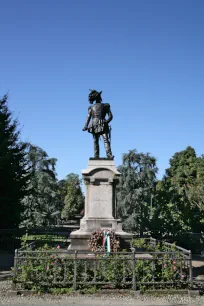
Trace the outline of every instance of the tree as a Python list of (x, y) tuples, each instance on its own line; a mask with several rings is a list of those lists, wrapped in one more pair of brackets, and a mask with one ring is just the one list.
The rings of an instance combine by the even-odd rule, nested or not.
[(76, 214), (79, 214), (84, 207), (84, 197), (81, 188), (81, 180), (80, 180), (78, 175), (73, 173), (71, 173), (66, 177), (66, 181), (64, 185), (64, 193), (65, 197), (64, 202), (64, 207), (61, 214), (62, 219), (67, 220), (74, 218)]
[(189, 146), (185, 150), (175, 153), (173, 157), (170, 160), (170, 166), (166, 171), (164, 178), (157, 185), (157, 195), (155, 198), (155, 211), (153, 223), (154, 230), (159, 229), (161, 236), (178, 235), (184, 232), (199, 232), (203, 229), (204, 215), (203, 205), (204, 167), (204, 157), (197, 157), (194, 149)]
[(18, 123), (17, 119), (13, 120), (11, 112), (9, 110), (7, 102), (7, 96), (5, 95), (0, 101), (0, 179), (0, 212), (1, 228), (11, 228), (18, 227), (20, 221), (20, 217), (22, 210), (21, 200), (27, 193), (27, 188), (29, 177), (27, 168), (26, 151), (26, 145), (20, 141), (20, 132), (18, 129)]
[(60, 222), (60, 218), (61, 204), (60, 198), (58, 190), (58, 183), (56, 177), (56, 173), (55, 169), (56, 163), (56, 158), (49, 158), (47, 153), (42, 149), (38, 147), (31, 144), (27, 144), (27, 157), (29, 168), (30, 173), (32, 174), (32, 178), (29, 185), (29, 196), (24, 197), (23, 201), (24, 211), (22, 215), (23, 219), (21, 226), (29, 227), (42, 226), (50, 226)]
[[(169, 236), (172, 234), (181, 232), (184, 227), (183, 221), (181, 217), (181, 211), (175, 203), (178, 203), (178, 196), (173, 189), (171, 189), (169, 182), (163, 180), (159, 180), (156, 185), (156, 189), (154, 197), (153, 208), (153, 217), (151, 221), (151, 227), (152, 235), (156, 238), (164, 238)], [(186, 231), (188, 230), (186, 226)]]
[(144, 231), (149, 230), (151, 217), (152, 209), (151, 209), (152, 197), (154, 193), (154, 188), (156, 180), (156, 174), (158, 170), (156, 164), (156, 159), (149, 154), (139, 153), (135, 150), (130, 150), (127, 154), (123, 154), (123, 164), (117, 169), (121, 172), (120, 182), (117, 189), (117, 198), (118, 208), (117, 208), (119, 217), (122, 219), (125, 230), (140, 234), (142, 236)]
[[(186, 191), (187, 196), (192, 206), (193, 207), (198, 208), (202, 214), (204, 211), (204, 155), (200, 155), (202, 156), (197, 158), (196, 167), (196, 179), (195, 179), (187, 186)], [(201, 223), (204, 223), (204, 219), (203, 220), (202, 218)]]

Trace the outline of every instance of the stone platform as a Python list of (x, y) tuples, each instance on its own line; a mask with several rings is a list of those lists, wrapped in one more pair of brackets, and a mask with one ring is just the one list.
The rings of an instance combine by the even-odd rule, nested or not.
[(98, 229), (107, 229), (114, 230), (116, 235), (120, 238), (122, 245), (129, 242), (133, 238), (133, 234), (127, 233), (122, 230), (122, 225), (120, 220), (116, 218), (116, 186), (119, 180), (120, 174), (116, 169), (114, 161), (109, 159), (102, 159), (90, 159), (88, 163), (88, 168), (82, 171), (83, 180), (86, 186), (85, 213), (84, 217), (80, 221), (80, 230), (74, 231), (70, 234), (71, 243), (68, 249), (79, 250), (88, 250), (88, 241), (92, 232)]

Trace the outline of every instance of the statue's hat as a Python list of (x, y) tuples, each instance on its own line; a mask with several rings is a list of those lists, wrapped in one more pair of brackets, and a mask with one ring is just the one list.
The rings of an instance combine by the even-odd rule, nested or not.
[(97, 96), (97, 95), (101, 95), (102, 91), (99, 92), (93, 89), (88, 89), (92, 92), (89, 94), (93, 94)]
[(100, 94), (101, 96), (102, 91), (99, 92), (95, 90), (91, 89), (88, 90), (90, 90), (89, 99), (90, 103), (92, 101), (93, 102)]

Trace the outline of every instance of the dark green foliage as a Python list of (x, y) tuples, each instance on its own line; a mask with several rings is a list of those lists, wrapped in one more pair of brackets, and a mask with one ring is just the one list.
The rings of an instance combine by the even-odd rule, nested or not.
[(75, 217), (75, 215), (80, 213), (84, 207), (84, 197), (81, 188), (81, 180), (80, 180), (78, 175), (73, 173), (68, 174), (64, 182), (61, 182), (62, 186), (63, 186), (62, 193), (64, 196), (64, 207), (61, 214), (62, 219), (66, 220), (66, 221)]
[(56, 163), (56, 158), (49, 158), (47, 153), (39, 147), (29, 144), (27, 144), (27, 158), (29, 166), (29, 170), (32, 176), (29, 185), (29, 195), (25, 197), (22, 202), (23, 204), (24, 210), (22, 214), (23, 222), (22, 220), (21, 226), (30, 227), (37, 227), (54, 225), (60, 222), (60, 212), (62, 208), (61, 205), (62, 205), (60, 197), (58, 190), (55, 167)]
[(204, 160), (203, 156), (197, 158), (195, 151), (192, 147), (187, 147), (186, 150), (175, 153), (173, 157), (170, 160), (170, 167), (166, 170), (166, 174), (162, 180), (157, 182), (157, 194), (154, 201), (154, 217), (152, 221), (152, 230), (159, 232), (159, 236), (176, 236), (180, 235), (184, 232), (200, 232), (204, 230), (203, 224), (204, 220), (204, 212), (203, 207), (204, 199), (203, 201), (204, 189)]
[(29, 178), (27, 167), (27, 162), (25, 148), (26, 150), (26, 145), (20, 141), (20, 132), (18, 129), (18, 121), (12, 119), (12, 115), (8, 108), (7, 101), (7, 96), (4, 96), (0, 101), (0, 216), (1, 228), (12, 228), (17, 227), (20, 222), (20, 217), (22, 210), (21, 199), (26, 195), (27, 191), (27, 186)]
[(122, 220), (126, 230), (141, 234), (145, 231), (151, 231), (155, 237), (165, 238), (164, 237), (173, 239), (177, 237), (181, 241), (181, 235), (186, 232), (195, 232), (199, 233), (204, 231), (204, 156), (197, 157), (195, 150), (191, 147), (187, 147), (186, 150), (175, 153), (170, 160), (170, 167), (166, 170), (166, 174), (162, 180), (156, 180), (156, 175), (157, 169), (155, 159), (148, 154), (138, 154), (134, 149), (123, 156), (123, 165), (118, 168), (121, 173), (121, 178), (118, 190), (118, 213)]
[[(188, 185), (186, 189), (186, 193), (190, 202), (192, 207), (199, 208), (199, 209), (203, 217), (204, 207), (204, 155), (201, 155), (201, 157), (198, 157), (196, 161), (196, 176), (194, 180), (190, 183)], [(204, 223), (204, 219), (202, 219), (201, 222)]]
[(157, 170), (156, 163), (156, 159), (149, 154), (139, 153), (135, 150), (130, 150), (128, 154), (123, 154), (123, 164), (118, 169), (121, 174), (120, 181), (117, 190), (118, 216), (122, 219), (125, 230), (143, 235), (143, 232), (149, 230), (150, 225), (151, 213), (151, 205), (152, 197), (154, 193), (154, 188), (156, 181), (156, 176)]
[(67, 176), (66, 180), (57, 181), (55, 168), (56, 164), (56, 158), (50, 158), (46, 152), (40, 148), (31, 144), (27, 144), (27, 158), (30, 172), (32, 175), (29, 185), (29, 195), (24, 197), (23, 202), (24, 212), (23, 210), (22, 216), (23, 220), (21, 224), (22, 228), (24, 226), (28, 228), (34, 227), (51, 226), (62, 223), (61, 215), (64, 220), (72, 218), (84, 208), (84, 198), (81, 190), (80, 181), (78, 175), (72, 173)]

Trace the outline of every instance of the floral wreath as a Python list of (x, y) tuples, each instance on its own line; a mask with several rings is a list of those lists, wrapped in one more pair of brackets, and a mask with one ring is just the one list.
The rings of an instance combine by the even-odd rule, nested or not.
[(107, 229), (99, 229), (92, 232), (92, 233), (88, 243), (89, 249), (90, 250), (93, 252), (106, 252), (108, 253), (113, 252), (117, 252), (119, 248), (119, 240), (117, 236), (116, 238), (115, 231)]

